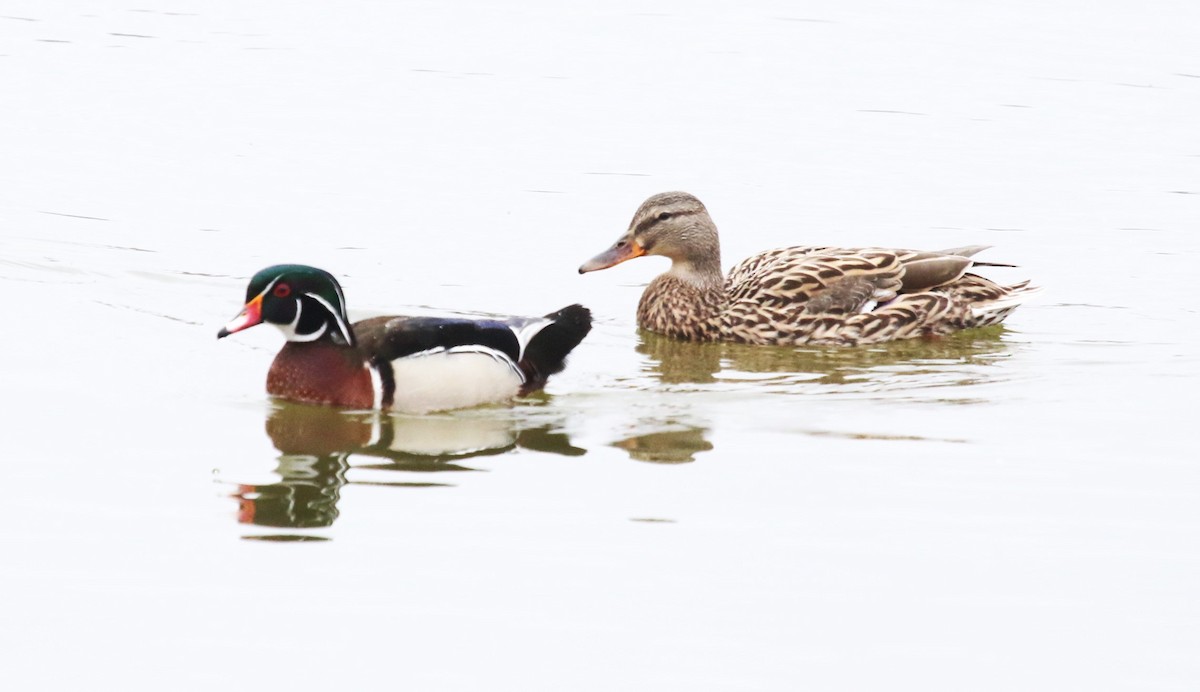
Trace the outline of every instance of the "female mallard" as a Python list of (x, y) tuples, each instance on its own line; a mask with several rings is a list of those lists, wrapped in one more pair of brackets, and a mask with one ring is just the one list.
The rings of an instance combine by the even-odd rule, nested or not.
[(350, 324), (341, 286), (329, 272), (305, 265), (275, 265), (259, 271), (249, 282), (244, 309), (218, 333), (218, 339), (265, 322), (276, 325), (288, 340), (271, 365), (267, 380), (267, 392), (281, 399), (354, 408), (382, 408), (412, 413), (462, 408), (507, 400), (542, 388), (550, 376), (564, 369), (567, 355), (588, 334), (592, 323), (589, 310), (576, 304), (542, 317), (512, 317), (489, 319), (396, 316), (376, 317)]
[(767, 251), (742, 261), (723, 278), (717, 229), (702, 202), (686, 192), (668, 192), (652, 196), (639, 207), (626, 233), (609, 249), (580, 266), (579, 273), (601, 270), (641, 255), (661, 255), (672, 259), (672, 268), (649, 283), (640, 300), (636, 318), (642, 328), (674, 338), (697, 341), (727, 340), (764, 345), (832, 344), (853, 345), (945, 334), (961, 329), (999, 324), (1033, 289), (1027, 281), (1005, 287), (966, 271), (974, 266), (1011, 266), (977, 262), (969, 258), (988, 246), (972, 246), (932, 252), (890, 249), (799, 246)]

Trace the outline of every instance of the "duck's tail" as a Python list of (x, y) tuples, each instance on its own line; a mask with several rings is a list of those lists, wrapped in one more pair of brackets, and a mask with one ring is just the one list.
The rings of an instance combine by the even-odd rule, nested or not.
[(1004, 287), (1002, 294), (993, 299), (976, 303), (971, 306), (972, 315), (980, 317), (1008, 312), (1025, 302), (1030, 296), (1041, 291), (1041, 287), (1033, 286), (1027, 280), (1020, 283)]
[(545, 319), (552, 321), (535, 334), (525, 349), (519, 366), (527, 379), (520, 393), (525, 394), (542, 388), (550, 376), (565, 369), (567, 355), (590, 333), (592, 322), (591, 311), (581, 305), (575, 304), (546, 315)]

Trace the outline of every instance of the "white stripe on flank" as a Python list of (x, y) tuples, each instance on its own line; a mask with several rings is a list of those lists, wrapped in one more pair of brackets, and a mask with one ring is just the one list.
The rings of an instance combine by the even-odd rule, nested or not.
[(383, 394), (383, 386), (382, 377), (377, 367), (367, 362), (364, 366), (367, 369), (370, 376), (374, 400), (373, 408), (378, 409), (382, 408)]
[(516, 324), (510, 324), (509, 327), (517, 339), (519, 347), (518, 356), (518, 361), (524, 358), (525, 349), (535, 336), (547, 326), (554, 322), (543, 318), (535, 318), (526, 323)]
[(520, 371), (512, 361), (502, 353), (482, 346), (464, 346), (447, 350), (437, 349), (393, 360), (392, 364), (395, 387), (391, 409), (409, 413), (419, 413), (477, 406), (482, 404), (506, 401), (516, 395), (524, 381)]
[(480, 354), (485, 355), (512, 371), (522, 384), (524, 383), (524, 376), (516, 364), (509, 356), (502, 352), (485, 346), (473, 344), (454, 347), (445, 352), (449, 354)]

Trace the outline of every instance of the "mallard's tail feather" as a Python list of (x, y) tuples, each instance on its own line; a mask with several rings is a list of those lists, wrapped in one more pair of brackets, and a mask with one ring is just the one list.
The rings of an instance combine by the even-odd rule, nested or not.
[(981, 316), (1010, 310), (1022, 304), (1032, 295), (1041, 291), (1040, 287), (1029, 285), (1029, 280), (1020, 283), (1005, 287), (1004, 294), (996, 299), (972, 305), (971, 311), (974, 316)]

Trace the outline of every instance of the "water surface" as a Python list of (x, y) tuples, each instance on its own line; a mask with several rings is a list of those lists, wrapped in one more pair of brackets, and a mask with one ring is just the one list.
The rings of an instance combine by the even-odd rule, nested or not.
[[(1200, 215), (1200, 56), (1195, 49), (1200, 12), (1186, 2), (1100, 7), (1018, 2), (987, 8), (930, 0), (914, 3), (438, 3), (45, 3), (11, 0), (1, 13), (0, 285), (9, 297), (3, 381), (8, 407), (6, 482), (12, 519), (0, 528), (7, 607), (0, 635), (6, 677), (21, 689), (303, 688), (792, 690), (797, 689), (1193, 689), (1199, 681), (1200, 476), (1188, 421), (1200, 377), (1200, 319), (1188, 286), (1200, 252), (1193, 226)], [(1002, 328), (854, 350), (678, 344), (637, 331), (632, 318), (641, 287), (665, 266), (652, 258), (580, 278), (574, 268), (615, 239), (645, 196), (674, 188), (700, 195), (721, 227), (726, 266), (755, 251), (795, 242), (940, 248), (984, 242), (1003, 282), (1031, 278), (1046, 289)], [(541, 314), (580, 301), (597, 314), (596, 328), (545, 392), (511, 405), (418, 417), (334, 411), (267, 400), (262, 381), (281, 337), (265, 327), (216, 342), (215, 331), (239, 309), (248, 276), (272, 262), (311, 262), (342, 277), (354, 318), (393, 312)]]

